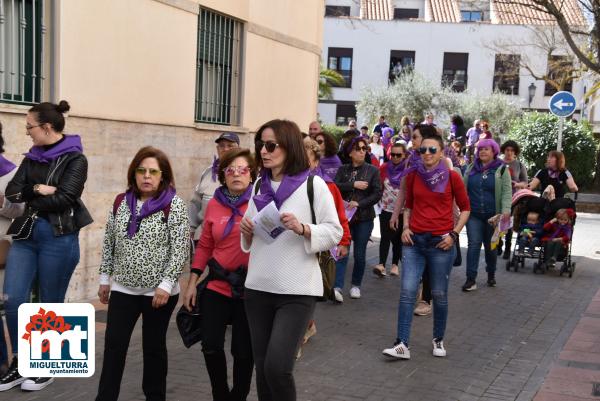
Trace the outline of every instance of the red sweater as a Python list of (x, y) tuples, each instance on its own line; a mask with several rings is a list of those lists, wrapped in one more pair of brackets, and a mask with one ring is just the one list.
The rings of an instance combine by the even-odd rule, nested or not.
[[(232, 230), (228, 236), (222, 239), (223, 233), (230, 217), (232, 213), (231, 209), (220, 204), (217, 200), (213, 198), (208, 202), (201, 236), (198, 242), (191, 269), (203, 272), (209, 259), (214, 258), (225, 270), (232, 271), (236, 270), (240, 265), (248, 267), (249, 255), (241, 250), (240, 235), (240, 230), (239, 226), (242, 216), (235, 216), (235, 224)], [(225, 296), (232, 297), (231, 285), (228, 282), (219, 280), (213, 280), (206, 287)], [(243, 215), (247, 208), (247, 204), (240, 207), (241, 214)]]
[(345, 211), (344, 202), (340, 192), (337, 186), (334, 182), (327, 182), (327, 185), (333, 197), (336, 209), (340, 223), (343, 229), (343, 236), (338, 245), (349, 246), (351, 242), (351, 237), (350, 230), (348, 222)]
[(454, 228), (453, 209), (453, 198), (455, 199), (458, 206), (461, 211), (470, 211), (470, 203), (468, 197), (462, 178), (457, 172), (450, 170), (450, 179), (444, 193), (436, 193), (430, 190), (422, 179), (414, 172), (410, 173), (406, 179), (406, 198), (405, 207), (411, 209), (411, 213), (409, 225), (410, 229), (413, 233), (430, 233), (434, 235), (441, 235), (446, 234)]
[(561, 238), (562, 242), (565, 247), (569, 244), (570, 240), (570, 233), (568, 232), (571, 228), (570, 226), (566, 229), (555, 222), (550, 221), (543, 225), (544, 234), (542, 238), (542, 242), (546, 242), (550, 240), (550, 238), (554, 233), (558, 231), (556, 238)]

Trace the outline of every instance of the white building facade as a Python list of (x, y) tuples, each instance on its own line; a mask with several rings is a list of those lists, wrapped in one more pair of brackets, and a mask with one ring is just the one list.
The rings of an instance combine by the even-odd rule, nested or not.
[[(320, 100), (318, 109), (322, 123), (345, 125), (349, 119), (357, 118), (359, 125), (365, 120), (363, 116), (356, 116), (355, 104), (359, 101), (362, 88), (386, 86), (403, 68), (412, 68), (433, 82), (453, 82), (455, 90), (491, 95), (495, 88), (511, 96), (527, 109), (547, 110), (550, 97), (556, 90), (541, 80), (536, 80), (522, 65), (526, 63), (539, 75), (543, 75), (550, 67), (547, 54), (535, 44), (532, 31), (536, 21), (513, 15), (506, 9), (507, 5), (500, 5), (492, 1), (423, 0), (327, 0), (322, 57), (324, 67), (337, 70), (346, 78), (346, 87), (334, 87), (332, 100)], [(577, 99), (583, 99), (586, 82), (578, 79), (564, 89), (572, 91)], [(586, 24), (574, 1), (568, 16), (571, 24)], [(519, 52), (506, 50), (501, 44), (514, 43), (523, 40)], [(581, 115), (581, 101), (575, 113)]]

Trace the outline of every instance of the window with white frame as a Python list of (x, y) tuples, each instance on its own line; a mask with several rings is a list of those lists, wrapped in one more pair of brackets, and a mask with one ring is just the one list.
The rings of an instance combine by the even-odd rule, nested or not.
[(0, 0), (0, 102), (10, 103), (31, 104), (41, 102), (44, 80), (43, 67), (45, 26), (44, 21), (45, 6), (43, 0)]
[(240, 125), (240, 104), (241, 100), (240, 91), (242, 43), (242, 23), (230, 17), (205, 9), (201, 8), (198, 23), (198, 38), (195, 121), (226, 125)]

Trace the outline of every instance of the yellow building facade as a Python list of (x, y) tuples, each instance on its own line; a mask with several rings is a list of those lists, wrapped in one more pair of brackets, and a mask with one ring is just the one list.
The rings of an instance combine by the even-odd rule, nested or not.
[(276, 117), (295, 120), (304, 130), (316, 116), (324, 0), (54, 0), (0, 0), (0, 120), (6, 145), (6, 157), (18, 164), (32, 143), (25, 133), (25, 114), (32, 103), (65, 99), (72, 105), (64, 132), (81, 135), (89, 164), (89, 173), (83, 199), (96, 221), (80, 233), (81, 260), (72, 279), (67, 298), (71, 300), (93, 298), (97, 290), (97, 276), (105, 221), (115, 195), (125, 189), (127, 165), (140, 147), (150, 145), (160, 148), (168, 154), (174, 167), (178, 194), (188, 201), (201, 172), (211, 161), (215, 150), (214, 139), (223, 131), (237, 132), (245, 146), (252, 143), (252, 133), (263, 123)]

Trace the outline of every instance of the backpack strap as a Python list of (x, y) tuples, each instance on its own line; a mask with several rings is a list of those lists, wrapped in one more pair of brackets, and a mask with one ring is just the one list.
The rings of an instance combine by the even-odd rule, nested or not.
[(309, 201), (311, 212), (312, 223), (316, 225), (316, 218), (313, 205), (314, 201), (314, 187), (313, 183), (314, 179), (314, 176), (309, 176), (307, 182), (307, 189)]
[(500, 173), (501, 178), (503, 176), (505, 171), (507, 167), (507, 164), (504, 164), (501, 168)]
[(119, 193), (115, 198), (113, 205), (113, 217), (116, 216), (118, 209), (120, 205), (125, 197), (126, 193)]
[(257, 195), (261, 185), (261, 178), (258, 178), (256, 182), (254, 190), (254, 194), (255, 196)]

